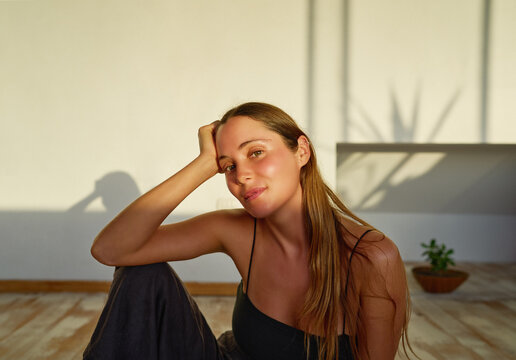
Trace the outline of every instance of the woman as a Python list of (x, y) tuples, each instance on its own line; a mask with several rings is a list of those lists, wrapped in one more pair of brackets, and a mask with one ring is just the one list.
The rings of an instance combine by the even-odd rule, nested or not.
[[(232, 358), (279, 359), (315, 358), (324, 359), (394, 359), (401, 336), (405, 341), (408, 316), (408, 294), (404, 267), (397, 248), (390, 239), (350, 212), (324, 183), (318, 171), (314, 149), (306, 136), (289, 116), (279, 108), (263, 103), (246, 103), (228, 111), (222, 119), (199, 129), (200, 155), (183, 169), (132, 203), (96, 236), (91, 253), (101, 263), (118, 267), (108, 301), (85, 355), (90, 358), (115, 358), (125, 351), (136, 358), (167, 356), (171, 358)], [(165, 266), (133, 266), (189, 259), (213, 252), (224, 252), (232, 258), (242, 278), (239, 288), (233, 318), (233, 332), (228, 332), (217, 342), (173, 271)], [(243, 209), (214, 211), (179, 223), (160, 225), (165, 219), (193, 190), (218, 172), (224, 172), (229, 191), (241, 202)]]

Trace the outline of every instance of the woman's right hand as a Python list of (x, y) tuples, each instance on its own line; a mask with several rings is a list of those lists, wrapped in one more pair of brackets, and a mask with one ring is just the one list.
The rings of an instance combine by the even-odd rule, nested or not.
[(215, 132), (220, 122), (221, 121), (217, 120), (207, 125), (201, 127), (198, 131), (198, 135), (200, 151), (200, 156), (210, 159), (214, 162), (217, 169), (220, 173), (220, 171), (217, 158), (217, 154), (215, 142)]

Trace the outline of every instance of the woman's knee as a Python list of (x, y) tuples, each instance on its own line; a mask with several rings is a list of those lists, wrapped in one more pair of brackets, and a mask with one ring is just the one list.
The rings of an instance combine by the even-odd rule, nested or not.
[(142, 289), (158, 285), (158, 287), (174, 285), (174, 287), (182, 286), (181, 281), (175, 272), (168, 263), (164, 262), (163, 263), (159, 263), (144, 265), (118, 267), (115, 271), (113, 283), (114, 285), (119, 286)]
[(163, 263), (158, 263), (143, 265), (131, 266), (127, 266), (117, 267), (115, 271), (115, 277), (117, 273), (124, 274), (124, 276), (137, 277), (147, 277), (151, 276), (162, 275), (166, 276), (170, 275), (173, 271), (168, 263), (162, 262)]

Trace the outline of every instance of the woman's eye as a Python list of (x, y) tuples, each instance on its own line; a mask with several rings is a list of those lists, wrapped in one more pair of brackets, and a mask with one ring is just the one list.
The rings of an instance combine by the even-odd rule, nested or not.
[(230, 165), (225, 166), (224, 171), (224, 172), (228, 173), (226, 172), (231, 172), (233, 169), (234, 171), (235, 165), (232, 164)]
[(262, 154), (264, 152), (261, 150), (255, 150), (257, 151), (253, 151), (251, 154), (251, 157), (256, 157)]

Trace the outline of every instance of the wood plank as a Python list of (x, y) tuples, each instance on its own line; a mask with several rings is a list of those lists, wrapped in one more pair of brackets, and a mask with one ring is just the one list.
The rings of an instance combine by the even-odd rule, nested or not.
[[(409, 337), (414, 349), (419, 357), (424, 360), (441, 359), (497, 359), (501, 360), (516, 359), (516, 342), (514, 338), (516, 331), (516, 264), (470, 264), (459, 264), (458, 268), (471, 272), (471, 278), (456, 292), (449, 294), (425, 294), (415, 282), (407, 264), (407, 276), (413, 304), (413, 313), (409, 328)], [(76, 292), (29, 292), (25, 293), (0, 293), (0, 359), (36, 359), (47, 358), (55, 360), (80, 359), (83, 351), (90, 338), (107, 297), (105, 292), (80, 293)], [(195, 296), (194, 298), (216, 336), (231, 327), (231, 316), (235, 298), (231, 296)], [(220, 293), (233, 295), (238, 284), (225, 283), (217, 289), (218, 284), (185, 283), (192, 294)], [(407, 359), (403, 354), (398, 354), (396, 360)], [(55, 291), (57, 287), (49, 287)]]
[[(85, 301), (86, 293), (80, 300), (50, 326), (47, 332), (40, 337), (37, 343), (33, 344), (24, 356), (27, 359), (37, 359), (46, 358), (50, 359), (61, 358), (72, 358), (77, 351), (83, 348), (89, 337), (84, 338), (84, 329), (92, 330), (95, 325), (97, 312), (91, 315), (91, 311), (85, 311), (81, 304)], [(101, 307), (104, 301), (104, 297), (96, 299)]]
[(493, 348), (500, 352), (505, 356), (510, 359), (516, 358), (516, 347), (514, 343), (514, 332), (513, 327), (508, 325), (505, 321), (501, 321), (499, 316), (495, 315), (494, 311), (486, 310), (489, 308), (483, 304), (473, 303), (461, 303), (456, 301), (446, 300), (442, 300), (439, 304), (446, 313), (455, 318), (470, 329), (477, 337)]
[(410, 322), (408, 331), (409, 335), (409, 339), (416, 353), (420, 357), (423, 359), (434, 359), (439, 360), (444, 359), (439, 352), (436, 352), (434, 348), (439, 344), (448, 342), (449, 340), (447, 336), (441, 332), (439, 328), (435, 327), (433, 323), (429, 322), (423, 313), (414, 310)]
[(500, 264), (466, 264), (463, 266), (470, 274), (470, 279), (468, 279), (469, 286), (475, 284), (477, 287), (476, 291), (477, 295), (481, 293), (484, 294), (483, 298), (509, 298), (515, 294), (516, 290), (516, 274), (512, 265), (504, 266)]
[(18, 294), (13, 294), (8, 305), (0, 306), (0, 341), (1, 341), (15, 331), (23, 326), (34, 318), (41, 309), (42, 307), (35, 303), (37, 296), (25, 296)]
[(502, 304), (513, 311), (514, 312), (516, 312), (516, 298), (515, 300), (511, 300), (501, 301)]
[(61, 341), (56, 341), (56, 351), (52, 359), (77, 359), (82, 358), (82, 354), (87, 343), (88, 343), (95, 328), (102, 309), (105, 303), (106, 297), (104, 294), (85, 294), (86, 296), (81, 302), (73, 315), (78, 316), (87, 316), (90, 320), (82, 326), (76, 329), (74, 333), (65, 335)]
[(478, 355), (466, 346), (462, 346), (460, 342), (453, 332), (447, 331), (446, 323), (438, 316), (441, 309), (427, 303), (422, 299), (418, 299), (413, 302), (413, 317), (410, 323), (410, 328), (414, 329), (411, 334), (413, 343), (416, 347), (424, 349), (438, 359), (443, 358), (441, 354), (446, 353), (448, 356), (453, 355), (452, 359), (463, 359), (480, 360), (485, 359)]
[(431, 300), (419, 298), (414, 306), (415, 310), (426, 315), (423, 315), (430, 319), (443, 331), (455, 339), (458, 344), (468, 352), (471, 359), (509, 359), (504, 354), (489, 346), (483, 341), (467, 326), (466, 326), (455, 318), (450, 316), (440, 305), (440, 300)]
[(107, 296), (104, 294), (85, 294), (85, 298), (80, 303), (75, 315), (89, 316), (89, 322), (76, 330), (73, 335), (69, 334), (63, 338), (64, 339), (55, 345), (59, 345), (52, 359), (80, 359), (85, 348), (88, 343), (95, 328), (102, 309), (105, 303)]
[(3, 311), (8, 307), (14, 302), (17, 300), (20, 295), (18, 294), (5, 294), (5, 295), (0, 297), (0, 311)]
[(76, 294), (68, 293), (66, 297), (61, 296), (58, 294), (48, 294), (43, 297), (38, 297), (36, 301), (31, 304), (30, 308), (34, 309), (37, 313), (23, 326), (18, 328), (3, 339), (0, 345), (0, 358), (11, 359), (23, 359), (30, 348), (36, 344), (43, 335), (51, 328), (53, 323), (75, 305), (80, 297), (80, 294)]
[(235, 301), (235, 297), (223, 296), (196, 296), (194, 299), (202, 313), (210, 324), (210, 327), (215, 335), (217, 337), (227, 330), (231, 329), (232, 315)]

